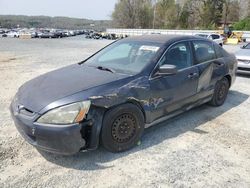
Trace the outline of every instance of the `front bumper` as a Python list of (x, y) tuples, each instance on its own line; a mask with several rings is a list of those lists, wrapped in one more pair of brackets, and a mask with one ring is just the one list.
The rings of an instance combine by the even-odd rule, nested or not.
[(250, 74), (250, 61), (245, 61), (248, 63), (246, 63), (239, 61), (238, 62), (238, 66), (237, 73), (246, 74)]
[(29, 143), (39, 149), (54, 153), (66, 155), (70, 155), (74, 154), (78, 152), (86, 146), (86, 141), (82, 138), (83, 132), (84, 124), (59, 125), (50, 125), (50, 126), (37, 123), (33, 121), (37, 118), (36, 115), (28, 116), (18, 113), (13, 109), (13, 105), (11, 105), (10, 110), (17, 129), (24, 139)]

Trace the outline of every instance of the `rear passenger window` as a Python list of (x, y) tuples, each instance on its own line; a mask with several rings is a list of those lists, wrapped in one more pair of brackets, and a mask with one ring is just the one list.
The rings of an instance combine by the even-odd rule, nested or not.
[(220, 45), (216, 44), (214, 44), (215, 49), (217, 57), (220, 58), (229, 56), (229, 55)]
[(211, 35), (213, 40), (218, 39), (221, 37), (218, 35), (213, 35), (215, 34)]
[(176, 66), (178, 70), (186, 68), (191, 66), (192, 65), (191, 54), (189, 43), (185, 42), (181, 42), (173, 46), (165, 53), (160, 61), (159, 66), (166, 64), (174, 65)]
[(214, 51), (213, 45), (212, 43), (205, 41), (195, 41), (193, 42), (195, 53), (194, 51), (195, 55), (196, 63), (197, 64), (213, 60), (216, 58), (215, 49)]

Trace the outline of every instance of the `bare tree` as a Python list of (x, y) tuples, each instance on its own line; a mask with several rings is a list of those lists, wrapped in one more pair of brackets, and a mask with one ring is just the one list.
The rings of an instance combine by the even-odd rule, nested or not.
[(224, 23), (231, 22), (237, 22), (242, 16), (244, 14), (243, 18), (249, 15), (250, 17), (250, 0), (118, 0), (117, 4), (115, 5), (115, 9), (112, 15), (112, 17), (116, 27), (133, 28), (169, 28), (173, 29), (178, 28), (182, 28), (197, 29), (195, 28), (213, 29), (217, 28), (220, 22), (223, 21)]
[(153, 13), (153, 8), (151, 0), (119, 0), (116, 4), (112, 16), (115, 26), (119, 27), (130, 28), (150, 28), (152, 27)]
[(229, 22), (234, 22), (239, 21), (239, 13), (240, 8), (239, 1), (235, 0), (224, 0), (223, 17), (224, 24), (227, 24), (229, 20)]
[(180, 9), (179, 5), (175, 3), (175, 0), (159, 0), (156, 4), (156, 27), (159, 28), (174, 28), (178, 26), (178, 21), (180, 14)]

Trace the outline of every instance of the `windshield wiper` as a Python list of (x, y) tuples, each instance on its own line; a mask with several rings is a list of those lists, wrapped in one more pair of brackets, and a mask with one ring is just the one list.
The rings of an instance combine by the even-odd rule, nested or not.
[(115, 71), (109, 68), (101, 66), (98, 66), (97, 69), (111, 72), (112, 73), (116, 72)]

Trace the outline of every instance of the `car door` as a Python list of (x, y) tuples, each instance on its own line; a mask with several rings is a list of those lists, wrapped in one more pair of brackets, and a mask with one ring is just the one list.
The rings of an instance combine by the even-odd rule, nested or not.
[[(156, 68), (152, 77), (149, 81), (151, 90), (151, 97), (149, 102), (151, 109), (151, 122), (167, 115), (181, 108), (185, 105), (189, 103), (193, 96), (195, 96), (197, 89), (199, 72), (197, 67), (193, 66), (193, 56), (190, 43), (188, 42), (180, 42), (175, 44), (167, 50), (161, 58)], [(175, 65), (179, 71), (173, 75), (157, 75), (157, 69), (161, 66), (166, 64)]]
[(198, 98), (203, 98), (213, 93), (214, 86), (216, 82), (220, 79), (221, 75), (220, 71), (225, 65), (223, 58), (217, 59), (213, 44), (213, 43), (209, 41), (198, 40), (196, 41), (192, 41), (194, 54), (195, 64), (198, 69), (199, 74), (197, 92), (199, 96)]

